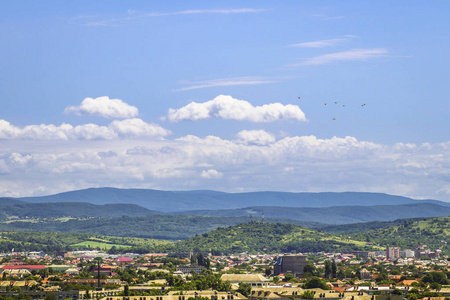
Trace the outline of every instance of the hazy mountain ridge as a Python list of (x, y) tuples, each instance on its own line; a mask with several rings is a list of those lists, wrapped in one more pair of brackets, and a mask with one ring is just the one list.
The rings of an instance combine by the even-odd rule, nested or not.
[(133, 216), (144, 216), (156, 214), (163, 214), (165, 213), (153, 211), (133, 204), (110, 204), (98, 205), (80, 202), (67, 202), (45, 203), (24, 203), (6, 206), (7, 205), (0, 206), (0, 218), (16, 217), (21, 218), (27, 217), (32, 218), (65, 217), (69, 216), (76, 217), (120, 217), (124, 215)]
[(428, 217), (441, 217), (450, 215), (450, 207), (446, 207), (430, 203), (419, 203), (415, 204), (393, 205), (359, 206), (339, 206), (323, 208), (295, 207), (272, 207), (268, 206), (264, 207), (249, 207), (240, 209), (226, 210), (205, 210), (180, 212), (176, 214), (189, 215), (218, 216), (225, 217), (235, 217), (252, 215), (259, 217), (264, 213), (264, 217), (274, 218), (278, 218), (307, 221), (308, 222), (319, 222), (325, 224), (342, 224), (366, 222), (381, 221), (393, 221), (398, 219)]
[(207, 210), (238, 209), (248, 207), (268, 206), (291, 207), (317, 207), (350, 206), (398, 205), (406, 204), (429, 203), (450, 207), (450, 203), (434, 200), (415, 200), (410, 198), (379, 193), (370, 193), (352, 192), (334, 193), (330, 192), (318, 193), (261, 192), (237, 193), (228, 193), (213, 191), (165, 191), (146, 189), (89, 188), (89, 189), (66, 192), (58, 194), (38, 197), (27, 197), (14, 199), (32, 203), (51, 202), (85, 202), (97, 205), (119, 203), (135, 204), (153, 210), (167, 212), (177, 212), (189, 210)]

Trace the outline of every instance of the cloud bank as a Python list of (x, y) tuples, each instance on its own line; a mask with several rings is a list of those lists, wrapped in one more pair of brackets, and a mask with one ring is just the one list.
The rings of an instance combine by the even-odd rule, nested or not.
[(120, 119), (132, 118), (138, 116), (138, 110), (137, 108), (126, 103), (119, 99), (110, 99), (106, 96), (95, 98), (85, 98), (79, 106), (70, 106), (65, 109), (65, 113), (74, 113), (78, 115), (94, 115), (103, 117), (107, 118)]
[(234, 140), (223, 139), (216, 136), (200, 137), (189, 135), (174, 139), (128, 139), (124, 142), (120, 140), (53, 140), (44, 142), (33, 140), (3, 140), (0, 152), (0, 196), (23, 196), (52, 193), (83, 188), (109, 186), (129, 188), (152, 188), (170, 190), (213, 189), (233, 192), (262, 190), (319, 192), (324, 191), (349, 191), (382, 192), (420, 198), (448, 198), (450, 194), (450, 142), (437, 144), (407, 144), (383, 145), (365, 141), (360, 141), (353, 137), (322, 139), (312, 136), (296, 136), (277, 139), (273, 134), (263, 131), (252, 130), (239, 132)]
[(305, 113), (296, 105), (284, 105), (280, 103), (274, 103), (256, 107), (247, 101), (235, 99), (230, 96), (220, 95), (212, 100), (202, 103), (192, 102), (182, 108), (176, 109), (169, 109), (168, 115), (164, 118), (172, 122), (188, 121), (195, 121), (213, 118), (219, 118), (228, 120), (232, 120), (256, 122), (271, 122), (281, 120), (287, 120), (306, 121)]
[(147, 123), (142, 120), (137, 118), (122, 120), (115, 120), (107, 126), (101, 126), (94, 124), (87, 124), (75, 126), (64, 123), (59, 126), (51, 124), (29, 125), (22, 128), (12, 125), (8, 121), (0, 119), (0, 140), (15, 140), (19, 139), (30, 140), (108, 140), (120, 138), (133, 138), (156, 137), (163, 137), (168, 135), (172, 132), (156, 124)]

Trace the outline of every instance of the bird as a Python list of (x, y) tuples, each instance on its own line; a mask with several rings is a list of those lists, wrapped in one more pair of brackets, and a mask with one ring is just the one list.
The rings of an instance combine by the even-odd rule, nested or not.
[(336, 118), (332, 118), (332, 120), (336, 120)]
[(341, 105), (344, 107), (345, 107), (345, 105)]
[(337, 104), (339, 102), (336, 101), (333, 103)]
[(365, 106), (367, 104), (363, 104), (360, 106)]
[(324, 105), (327, 105), (327, 103), (324, 103)]
[(302, 97), (298, 96), (298, 100), (299, 99)]

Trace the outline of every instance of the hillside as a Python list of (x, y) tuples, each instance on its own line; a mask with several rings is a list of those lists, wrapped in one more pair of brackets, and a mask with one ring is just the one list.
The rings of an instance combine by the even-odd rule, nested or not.
[(125, 203), (138, 205), (153, 210), (169, 212), (192, 210), (233, 209), (256, 206), (306, 207), (356, 206), (393, 205), (420, 203), (433, 203), (450, 207), (450, 203), (431, 200), (415, 200), (404, 197), (378, 193), (358, 193), (354, 192), (336, 193), (304, 193), (270, 192), (228, 193), (212, 191), (164, 191), (145, 189), (89, 188), (90, 189), (67, 192), (49, 196), (21, 198), (17, 200), (35, 203), (44, 202), (85, 202), (98, 205), (116, 203)]
[(168, 241), (161, 240), (145, 239), (125, 237), (116, 237), (86, 234), (65, 233), (45, 232), (0, 232), (0, 253), (9, 252), (14, 248), (17, 252), (39, 251), (43, 251), (47, 253), (52, 253), (60, 251), (65, 251), (94, 248), (109, 249), (113, 247), (118, 248), (122, 248), (125, 252), (132, 247), (136, 252), (140, 249), (145, 249), (145, 252), (149, 252), (157, 246), (173, 243)]
[(61, 217), (71, 216), (72, 217), (117, 217), (125, 215), (134, 216), (139, 216), (152, 215), (157, 213), (161, 215), (161, 212), (157, 212), (132, 204), (114, 204), (96, 205), (88, 203), (78, 202), (48, 203), (24, 203), (6, 206), (0, 206), (0, 219), (13, 218), (38, 218)]
[(251, 214), (259, 217), (263, 212), (266, 217), (275, 218), (280, 218), (296, 220), (300, 220), (308, 222), (320, 222), (326, 224), (342, 224), (377, 221), (392, 221), (397, 219), (427, 217), (438, 217), (450, 215), (450, 207), (442, 206), (430, 203), (418, 203), (416, 204), (390, 205), (364, 206), (353, 206), (351, 207), (345, 206), (321, 208), (297, 207), (276, 207), (272, 206), (268, 207), (251, 207), (229, 210), (203, 210), (179, 212), (178, 214), (230, 217), (247, 216)]
[(415, 245), (426, 245), (432, 249), (440, 249), (444, 252), (450, 253), (449, 242), (450, 244), (450, 217), (443, 217), (439, 218), (431, 218), (417, 221), (413, 220), (405, 220), (400, 225), (373, 230), (355, 233), (350, 235), (352, 238), (369, 241), (374, 243), (401, 247), (403, 249), (415, 249)]
[(380, 221), (366, 222), (354, 223), (338, 225), (331, 225), (319, 226), (320, 230), (326, 232), (336, 234), (348, 234), (355, 233), (372, 230), (375, 230), (388, 227), (392, 227), (403, 224), (406, 222), (410, 222), (419, 221), (427, 218), (409, 218), (407, 219), (399, 219), (392, 221)]
[[(8, 221), (0, 222), (0, 231), (30, 231), (80, 233), (85, 233), (114, 236), (151, 238), (176, 240), (187, 239), (196, 235), (208, 232), (219, 227), (225, 227), (242, 223), (249, 222), (249, 217), (226, 218), (216, 217), (190, 216), (151, 215), (151, 216), (136, 217), (128, 216), (109, 218), (89, 218), (62, 220), (58, 219), (35, 219), (19, 220), (12, 222)], [(296, 221), (275, 219), (268, 219), (267, 222), (283, 222), (288, 223)], [(297, 221), (300, 225), (316, 226), (320, 224)]]
[(373, 249), (362, 242), (351, 240), (330, 234), (309, 229), (291, 224), (252, 222), (250, 223), (240, 224), (226, 228), (219, 228), (210, 232), (176, 243), (173, 247), (166, 247), (162, 250), (168, 251), (185, 252), (196, 250), (204, 251), (208, 251), (212, 250), (216, 253), (230, 254), (243, 252), (252, 253), (257, 253), (312, 252), (324, 251), (329, 252), (339, 252), (363, 250), (369, 250)]

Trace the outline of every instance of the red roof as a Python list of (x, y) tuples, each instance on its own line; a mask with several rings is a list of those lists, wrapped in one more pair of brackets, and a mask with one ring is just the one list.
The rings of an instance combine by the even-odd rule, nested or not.
[(118, 257), (116, 260), (120, 262), (131, 262), (134, 260), (128, 257)]
[(2, 269), (38, 269), (38, 270), (42, 269), (46, 269), (47, 267), (43, 265), (6, 265), (8, 266), (3, 266)]

